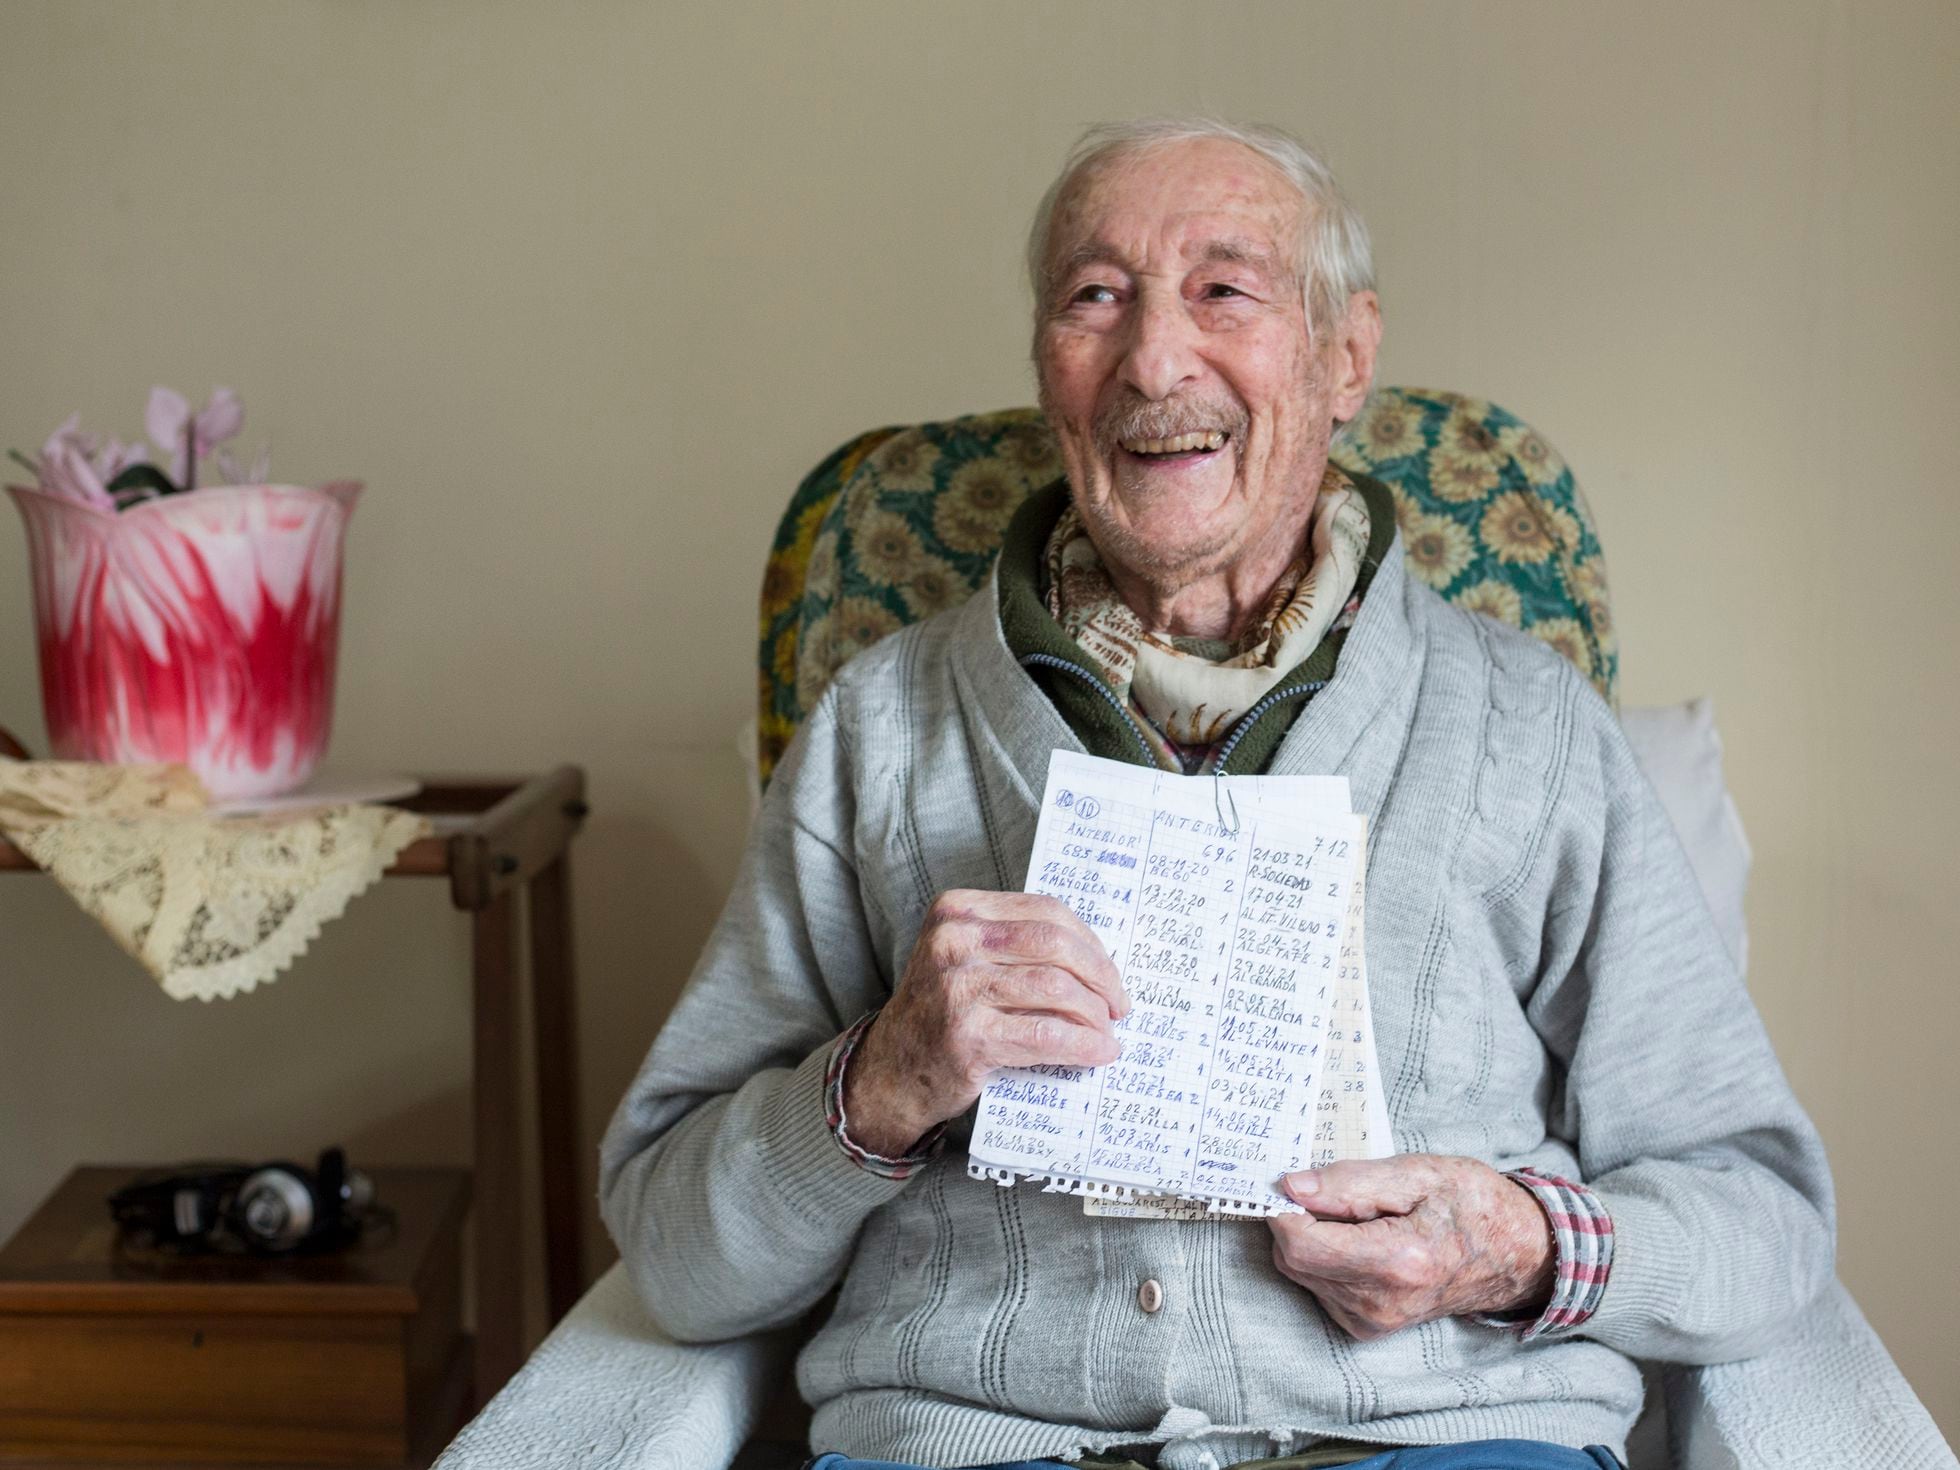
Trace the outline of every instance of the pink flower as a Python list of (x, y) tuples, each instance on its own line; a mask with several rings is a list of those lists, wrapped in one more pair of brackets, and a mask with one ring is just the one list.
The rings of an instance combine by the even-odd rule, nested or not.
[(116, 508), (105, 487), (130, 465), (145, 461), (147, 451), (139, 444), (125, 446), (113, 437), (100, 440), (79, 430), (80, 413), (71, 415), (45, 441), (37, 471), (43, 490), (104, 509)]
[(113, 512), (116, 508), (113, 498), (108, 495), (103, 478), (97, 473), (88, 456), (72, 441), (58, 437), (50, 439), (44, 447), (37, 473), (42, 488), (52, 494), (101, 510)]
[(143, 445), (82, 432), (79, 413), (70, 415), (46, 440), (39, 463), (10, 449), (7, 456), (33, 471), (43, 491), (99, 510), (117, 510), (148, 499), (195, 488), (199, 463), (212, 464), (229, 484), (265, 484), (270, 469), (264, 447), (245, 469), (221, 445), (241, 430), (244, 409), (231, 388), (215, 387), (205, 407), (193, 415), (183, 396), (161, 385), (152, 388), (146, 414), (147, 431), (168, 460), (169, 476), (151, 468), (111, 494), (109, 487), (133, 466), (147, 465), (149, 452)]
[(147, 461), (147, 450), (138, 442), (126, 446), (113, 437), (101, 439), (79, 431), (80, 413), (76, 412), (55, 430), (43, 447), (44, 455), (52, 454), (58, 446), (65, 446), (87, 458), (95, 472), (106, 483), (112, 480), (130, 465)]
[(235, 436), (243, 426), (243, 408), (233, 390), (222, 387), (214, 388), (206, 406), (193, 417), (184, 396), (160, 385), (152, 388), (146, 415), (146, 427), (152, 441), (159, 450), (170, 455), (170, 476), (186, 489), (193, 489), (195, 461), (207, 457), (219, 444)]

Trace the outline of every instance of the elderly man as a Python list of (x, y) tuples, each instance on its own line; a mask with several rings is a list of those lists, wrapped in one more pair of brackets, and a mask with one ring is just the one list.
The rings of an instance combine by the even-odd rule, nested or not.
[[(1031, 246), (1040, 401), (1062, 445), (1067, 481), (1031, 498), (1011, 528), (989, 590), (859, 657), (831, 686), (777, 773), (725, 914), (603, 1143), (603, 1212), (654, 1317), (680, 1340), (720, 1339), (794, 1321), (841, 1283), (836, 1305), (798, 1363), (818, 1450), (945, 1468), (1086, 1455), (1197, 1470), (1264, 1458), (1323, 1465), (1420, 1445), (1449, 1465), (1610, 1464), (1641, 1404), (1636, 1357), (1693, 1362), (1748, 1355), (1804, 1308), (1830, 1275), (1833, 1204), (1820, 1144), (1785, 1083), (1673, 835), (1602, 701), (1537, 642), (1453, 608), (1403, 573), (1389, 491), (1329, 465), (1330, 436), (1367, 398), (1382, 333), (1365, 232), (1314, 155), (1271, 130), (1141, 123), (1091, 132), (1042, 204)], [(1128, 1002), (1105, 949), (1064, 905), (1020, 892), (1049, 754), (1060, 747), (1186, 772), (1344, 773), (1371, 824), (1367, 932), (1371, 986), (1402, 1156), (1290, 1175), (1283, 1187), (1307, 1212), (1264, 1221), (1108, 1218), (1068, 1196), (969, 1180), (959, 1157), (979, 1090), (995, 1068), (1116, 1058)]]

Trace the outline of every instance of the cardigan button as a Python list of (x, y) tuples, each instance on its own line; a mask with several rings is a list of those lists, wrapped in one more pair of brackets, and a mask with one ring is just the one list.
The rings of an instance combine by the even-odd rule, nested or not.
[(1162, 1286), (1156, 1279), (1146, 1279), (1140, 1285), (1137, 1295), (1138, 1305), (1145, 1314), (1155, 1314), (1162, 1308), (1164, 1298)]

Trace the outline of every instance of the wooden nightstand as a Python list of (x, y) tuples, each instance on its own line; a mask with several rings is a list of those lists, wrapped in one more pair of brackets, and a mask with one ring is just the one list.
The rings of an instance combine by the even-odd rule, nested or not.
[[(524, 1327), (522, 1132), (523, 1021), (530, 1019), (542, 1215), (547, 1329), (567, 1312), (585, 1289), (577, 1135), (577, 1099), (570, 843), (588, 814), (583, 770), (564, 765), (525, 778), (428, 777), (415, 797), (393, 804), (429, 816), (435, 831), (402, 851), (385, 876), (447, 879), (451, 902), (472, 917), (473, 1049), (472, 1109), (474, 1138), (476, 1322), (474, 1389), (479, 1408), (516, 1372), (535, 1343)], [(0, 836), (0, 873), (39, 871), (25, 854)], [(0, 754), (27, 759), (25, 748), (0, 727)], [(519, 933), (527, 936), (529, 985)]]
[(454, 1169), (372, 1169), (377, 1201), (395, 1214), (394, 1227), (370, 1225), (360, 1242), (346, 1250), (306, 1257), (182, 1256), (149, 1248), (119, 1248), (106, 1198), (145, 1169), (86, 1166), (74, 1171), (0, 1252), (0, 1465), (425, 1466), (468, 1418), (471, 1354), (461, 1326), (460, 1232), (470, 1193), (468, 1172)]

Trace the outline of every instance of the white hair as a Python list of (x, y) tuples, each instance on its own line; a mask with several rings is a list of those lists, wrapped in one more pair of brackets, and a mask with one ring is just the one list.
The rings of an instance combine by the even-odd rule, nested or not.
[(1029, 237), (1027, 263), (1038, 316), (1049, 293), (1050, 236), (1057, 208), (1084, 172), (1120, 157), (1188, 142), (1217, 139), (1239, 143), (1274, 164), (1300, 192), (1302, 200), (1299, 269), (1308, 320), (1316, 334), (1331, 330), (1344, 313), (1352, 293), (1375, 288), (1370, 239), (1365, 224), (1344, 196), (1325, 162), (1311, 149), (1282, 130), (1262, 125), (1240, 125), (1205, 117), (1171, 117), (1100, 124), (1089, 129), (1072, 148), (1061, 171), (1039, 202)]

